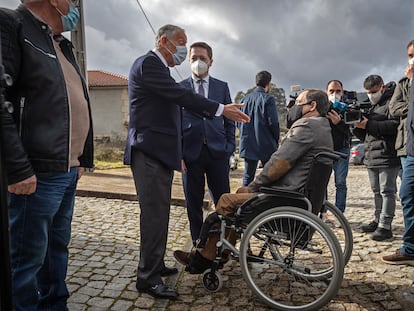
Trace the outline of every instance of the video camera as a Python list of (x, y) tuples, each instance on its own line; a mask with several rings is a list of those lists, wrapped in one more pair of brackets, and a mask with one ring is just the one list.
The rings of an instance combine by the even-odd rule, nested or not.
[(292, 94), (289, 95), (290, 99), (291, 98), (287, 104), (287, 107), (288, 109), (292, 107), (295, 103), (296, 99), (298, 96), (298, 94), (301, 90), (301, 86), (299, 85), (292, 85), (290, 89), (291, 93), (295, 93), (294, 95)]
[(339, 102), (340, 101), (335, 101), (331, 106), (335, 111), (342, 115), (345, 123), (348, 124), (353, 124), (361, 121), (363, 116), (367, 114), (368, 110), (371, 108), (371, 104), (366, 94), (367, 93), (358, 93), (354, 91), (348, 91), (344, 90), (343, 101)]

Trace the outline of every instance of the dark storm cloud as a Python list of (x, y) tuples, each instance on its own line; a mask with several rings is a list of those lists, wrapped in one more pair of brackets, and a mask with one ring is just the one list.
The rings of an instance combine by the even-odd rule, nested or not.
[[(168, 1), (158, 0), (140, 0), (141, 4), (155, 29), (167, 23), (177, 24), (185, 28), (190, 43), (201, 40), (208, 42), (214, 49), (214, 60), (211, 74), (216, 77), (228, 81), (233, 97), (240, 90), (244, 91), (253, 86), (255, 74), (264, 68), (273, 74), (273, 82), (282, 87), (289, 93), (289, 85), (299, 84), (303, 87), (325, 88), (326, 82), (331, 79), (341, 79), (346, 89), (362, 90), (362, 82), (367, 75), (374, 73), (382, 75), (385, 81), (400, 79), (407, 63), (406, 44), (414, 38), (414, 6), (411, 0), (360, 0), (284, 0), (233, 1), (217, 0), (201, 1), (183, 0)], [(135, 0), (84, 0), (88, 64), (88, 69), (102, 69), (126, 75), (134, 59), (154, 47), (154, 36)], [(183, 77), (189, 74), (189, 65), (185, 63), (177, 68)], [(21, 1), (5, 0), (2, 5), (14, 8)], [(173, 75), (179, 80), (178, 75), (172, 70)]]

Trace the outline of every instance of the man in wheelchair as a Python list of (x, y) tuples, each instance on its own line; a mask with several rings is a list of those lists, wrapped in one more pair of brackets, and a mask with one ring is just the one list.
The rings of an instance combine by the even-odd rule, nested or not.
[[(233, 216), (237, 207), (257, 195), (261, 188), (274, 186), (304, 193), (305, 186), (315, 155), (321, 152), (333, 152), (333, 143), (329, 121), (326, 116), (330, 106), (326, 93), (320, 90), (312, 89), (306, 89), (298, 96), (295, 103), (288, 112), (287, 125), (289, 129), (279, 148), (265, 165), (261, 173), (246, 187), (239, 188), (235, 194), (223, 194), (217, 204), (215, 214), (208, 216), (208, 221), (218, 222), (217, 214), (225, 216)], [(202, 228), (200, 239), (201, 243), (197, 247), (196, 251), (186, 252), (176, 249), (174, 256), (178, 262), (186, 266), (186, 271), (195, 274), (200, 274), (211, 267), (216, 256), (216, 244), (219, 239), (219, 234), (210, 235), (207, 240)], [(227, 230), (226, 238), (235, 245), (236, 235), (233, 230)]]

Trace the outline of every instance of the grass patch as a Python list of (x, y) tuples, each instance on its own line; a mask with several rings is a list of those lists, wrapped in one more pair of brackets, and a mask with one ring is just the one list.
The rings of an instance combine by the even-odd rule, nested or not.
[(94, 163), (96, 169), (107, 169), (127, 167), (123, 164), (124, 148), (124, 144), (106, 143), (95, 143), (95, 154)]
[(110, 169), (127, 167), (127, 166), (123, 164), (123, 161), (111, 162), (95, 160), (95, 162), (94, 160), (95, 169), (100, 170)]

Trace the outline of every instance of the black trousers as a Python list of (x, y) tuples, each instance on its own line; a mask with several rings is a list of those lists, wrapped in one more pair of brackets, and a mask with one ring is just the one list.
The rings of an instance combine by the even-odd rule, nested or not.
[(133, 149), (131, 153), (131, 167), (140, 206), (140, 258), (137, 273), (137, 286), (144, 287), (163, 283), (160, 273), (165, 266), (164, 261), (168, 232), (171, 197), (171, 191), (173, 176), (173, 170), (167, 168), (156, 159), (150, 157), (139, 150)]
[(229, 177), (229, 159), (226, 155), (221, 158), (214, 158), (208, 149), (206, 145), (204, 145), (198, 158), (193, 162), (186, 163), (187, 172), (182, 175), (183, 187), (186, 199), (186, 205), (188, 217), (190, 224), (190, 228), (193, 244), (199, 238), (201, 227), (203, 223), (203, 203), (205, 191), (205, 178), (207, 182), (210, 193), (215, 205), (216, 205), (222, 194), (230, 192)]

